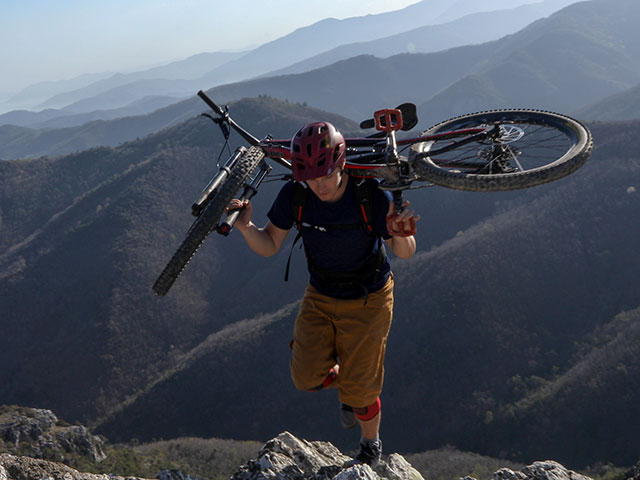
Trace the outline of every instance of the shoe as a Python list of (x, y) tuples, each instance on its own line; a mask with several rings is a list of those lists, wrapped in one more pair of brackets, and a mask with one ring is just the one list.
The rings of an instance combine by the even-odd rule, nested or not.
[(340, 409), (339, 415), (341, 427), (348, 430), (355, 428), (359, 424), (356, 416), (351, 406), (345, 404), (341, 404)]
[(382, 443), (380, 439), (368, 441), (362, 441), (360, 444), (360, 451), (356, 458), (359, 461), (370, 466), (373, 470), (376, 468), (381, 459), (382, 451)]

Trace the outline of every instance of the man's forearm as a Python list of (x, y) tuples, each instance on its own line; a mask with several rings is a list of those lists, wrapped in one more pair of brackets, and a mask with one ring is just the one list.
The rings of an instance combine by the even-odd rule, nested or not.
[(243, 236), (248, 246), (256, 253), (262, 256), (267, 257), (273, 256), (278, 250), (278, 249), (273, 239), (265, 229), (257, 227), (256, 225), (251, 222), (247, 225), (238, 229)]
[(416, 242), (414, 236), (403, 237), (395, 236), (390, 239), (390, 247), (392, 251), (397, 257), (406, 259), (411, 257), (415, 254), (416, 248)]

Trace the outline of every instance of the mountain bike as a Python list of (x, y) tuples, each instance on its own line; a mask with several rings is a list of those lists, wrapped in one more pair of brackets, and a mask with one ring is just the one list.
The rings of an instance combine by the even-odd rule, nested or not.
[[(521, 189), (552, 182), (568, 175), (580, 168), (590, 156), (593, 146), (591, 133), (581, 122), (561, 114), (531, 109), (508, 109), (487, 111), (459, 116), (435, 125), (416, 136), (408, 134), (418, 123), (415, 104), (405, 103), (395, 108), (380, 109), (359, 125), (362, 130), (375, 128), (376, 132), (366, 137), (346, 138), (346, 169), (352, 177), (379, 178), (379, 188), (391, 191), (397, 213), (402, 209), (402, 191), (426, 184), (468, 191), (501, 191)], [(231, 118), (228, 107), (222, 109), (201, 91), (197, 94), (216, 114), (203, 114), (219, 126), (227, 143), (231, 127), (251, 146), (240, 146), (219, 169), (192, 206), (192, 213), (196, 218), (182, 242), (154, 284), (153, 291), (158, 295), (165, 295), (208, 235), (214, 231), (228, 236), (240, 211), (225, 212), (230, 200), (238, 195), (241, 200), (251, 199), (272, 169), (271, 162), (291, 170), (289, 150), (290, 139), (280, 140), (266, 136), (259, 140)]]

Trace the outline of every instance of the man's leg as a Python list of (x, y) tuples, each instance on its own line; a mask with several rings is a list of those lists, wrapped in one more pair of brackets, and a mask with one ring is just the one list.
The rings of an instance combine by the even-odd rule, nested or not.
[(379, 433), (381, 413), (380, 411), (374, 418), (368, 421), (365, 421), (358, 419), (360, 425), (363, 438), (367, 440), (374, 440), (379, 438)]
[(373, 419), (367, 421), (359, 420), (362, 432), (362, 435), (360, 443), (360, 451), (356, 457), (357, 460), (368, 465), (375, 469), (382, 457), (382, 443), (379, 437), (379, 432), (381, 412), (379, 412)]
[(388, 283), (379, 291), (369, 295), (367, 302), (363, 305), (362, 299), (356, 300), (342, 301), (336, 316), (336, 343), (338, 356), (340, 360), (340, 373), (337, 382), (341, 402), (352, 407), (362, 431), (361, 450), (358, 459), (374, 467), (380, 459), (381, 451), (381, 443), (379, 439), (379, 432), (381, 416), (379, 396), (382, 390), (384, 371), (384, 359), (387, 338), (392, 320), (393, 296), (393, 278)]
[(375, 440), (379, 438), (379, 432), (381, 416), (381, 403), (379, 397), (373, 404), (365, 408), (355, 408), (354, 412), (361, 428), (362, 436), (363, 440)]
[(332, 322), (331, 313), (333, 309), (332, 304), (335, 300), (321, 294), (309, 286), (301, 303), (299, 312), (294, 325), (294, 338), (291, 344), (292, 356), (290, 365), (293, 382), (298, 389), (309, 391), (313, 391), (335, 386), (338, 371), (331, 372), (336, 364), (335, 331)]

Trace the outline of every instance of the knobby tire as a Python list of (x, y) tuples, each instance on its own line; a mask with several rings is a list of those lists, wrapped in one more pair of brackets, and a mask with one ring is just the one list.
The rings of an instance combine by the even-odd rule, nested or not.
[(169, 290), (206, 238), (216, 227), (230, 201), (238, 192), (264, 157), (264, 153), (259, 147), (250, 147), (238, 160), (225, 181), (215, 193), (213, 198), (209, 200), (205, 208), (192, 225), (183, 241), (153, 285), (153, 291), (160, 296), (166, 295)]
[[(522, 142), (518, 141), (513, 142), (516, 149), (520, 149), (524, 162), (529, 154), (533, 157), (543, 156), (546, 141), (539, 133), (540, 138), (532, 141), (525, 129), (539, 129), (554, 135), (557, 152), (549, 152), (543, 163), (527, 170), (502, 173), (471, 173), (451, 166), (452, 161), (446, 166), (442, 166), (447, 162), (442, 159), (418, 158), (413, 162), (414, 172), (423, 180), (448, 188), (471, 191), (501, 191), (521, 189), (552, 182), (570, 174), (582, 166), (590, 156), (593, 146), (592, 138), (588, 129), (579, 122), (569, 117), (551, 112), (527, 109), (511, 109), (507, 110), (495, 110), (459, 116), (435, 125), (421, 134), (426, 136), (453, 130), (476, 127), (483, 125), (491, 125), (496, 122), (507, 125), (523, 125), (525, 132)], [(423, 142), (412, 146), (412, 153), (423, 153), (438, 148), (437, 142)], [(458, 153), (459, 157), (466, 154), (469, 159), (475, 154), (478, 158), (483, 147), (478, 144), (468, 144), (459, 150), (466, 149), (468, 153)], [(455, 150), (448, 154), (453, 160), (456, 154)]]

